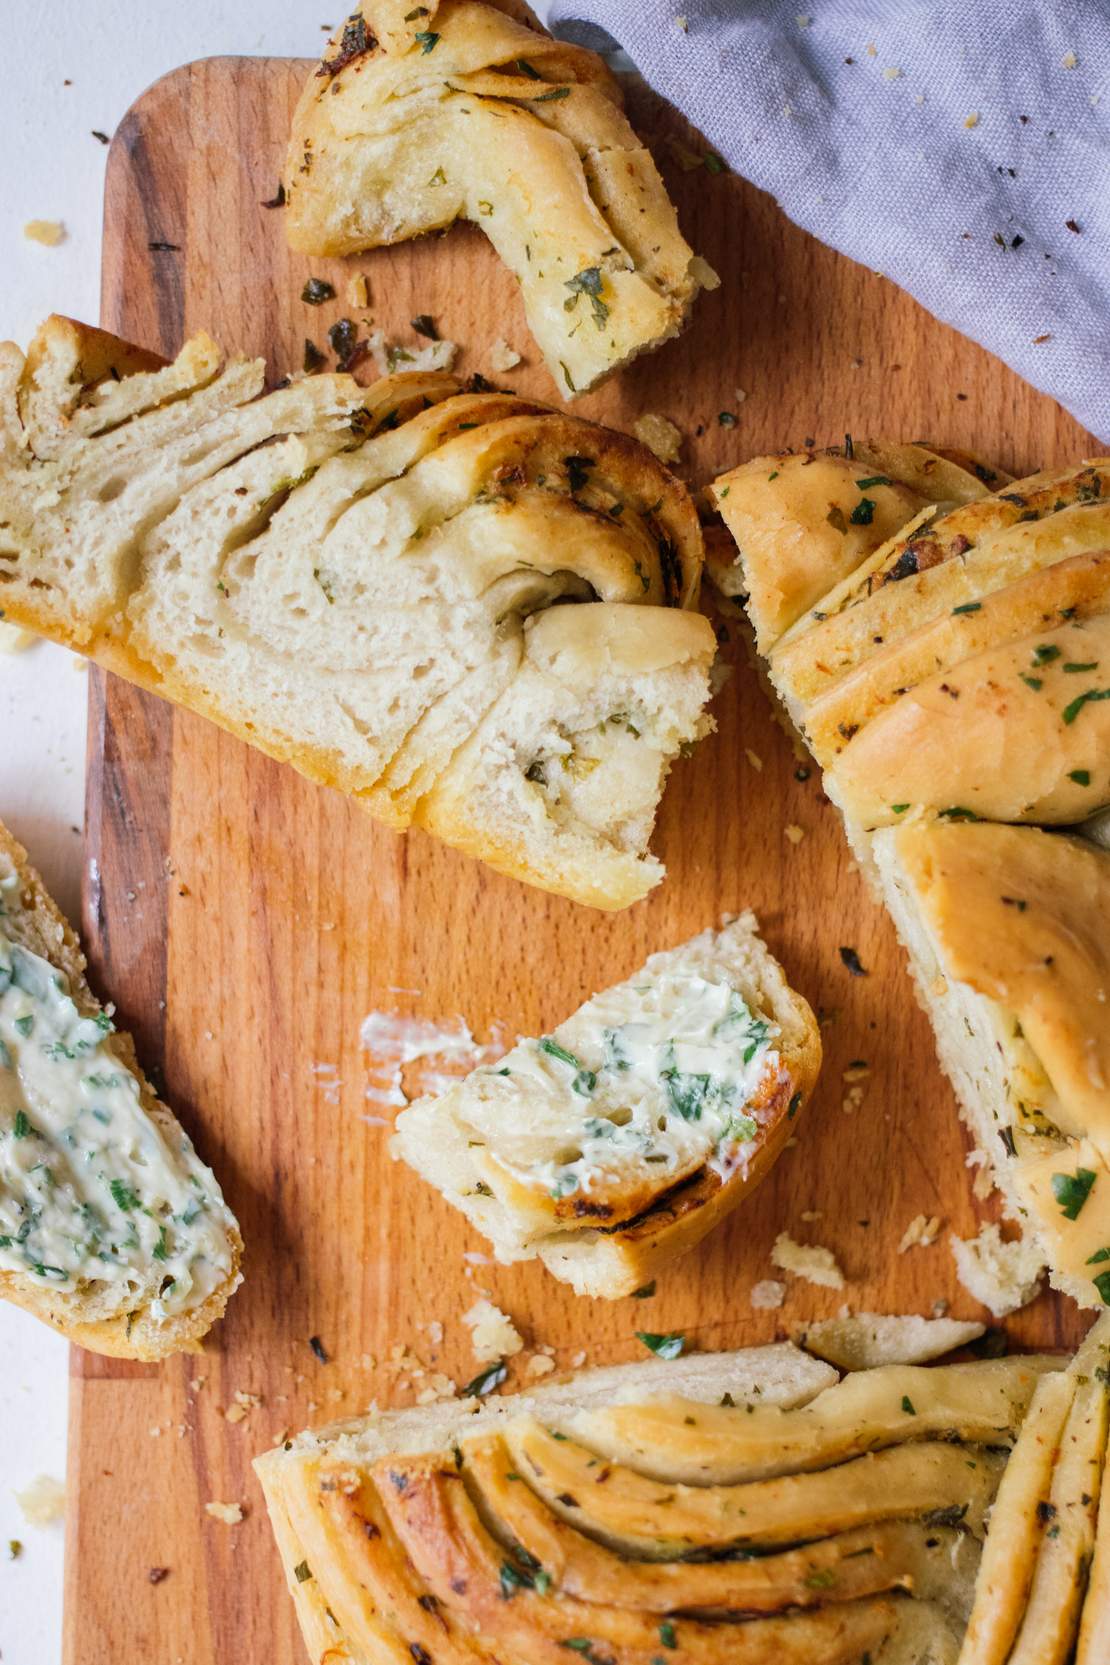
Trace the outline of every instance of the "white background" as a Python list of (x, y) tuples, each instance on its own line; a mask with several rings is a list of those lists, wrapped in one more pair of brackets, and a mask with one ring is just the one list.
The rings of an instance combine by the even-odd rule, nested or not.
[[(189, 60), (223, 54), (314, 56), (322, 46), (321, 24), (335, 24), (350, 7), (345, 0), (332, 13), (299, 0), (269, 0), (264, 8), (223, 0), (87, 0), (51, 17), (38, 6), (0, 0), (0, 336), (25, 345), (39, 322), (53, 310), (95, 322), (98, 314), (102, 182), (107, 151), (91, 130), (111, 134), (130, 104), (155, 78)], [(65, 1344), (34, 1320), (0, 1303), (0, 1657), (5, 1665), (56, 1665), (61, 1653), (62, 1526), (38, 1529), (24, 1523), (13, 1494), (40, 1473), (64, 1476), (67, 1361)], [(14, 657), (0, 655), (0, 816), (27, 846), (62, 908), (76, 920), (80, 880), (86, 684), (81, 665), (65, 651), (41, 643)], [(53, 249), (26, 240), (23, 227), (31, 219), (62, 220), (67, 240)], [(9, 1560), (8, 1540), (23, 1540), (22, 1556)]]

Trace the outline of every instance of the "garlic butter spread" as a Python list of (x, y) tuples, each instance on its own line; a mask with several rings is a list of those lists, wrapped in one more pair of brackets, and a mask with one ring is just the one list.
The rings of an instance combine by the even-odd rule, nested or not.
[(231, 1271), (230, 1216), (213, 1175), (199, 1161), (184, 1131), (159, 1129), (142, 1108), (140, 1083), (107, 1042), (113, 1025), (107, 1016), (82, 1017), (69, 992), (68, 980), (53, 965), (13, 941), (5, 929), (3, 902), (17, 884), (0, 881), (0, 1270), (14, 1271), (60, 1291), (94, 1293), (114, 1315), (147, 1303), (154, 1318), (168, 1318), (201, 1305)]
[(522, 1041), (498, 1063), (475, 1072), (462, 1112), (472, 1134), (517, 1181), (542, 1189), (555, 1199), (589, 1194), (638, 1176), (656, 1191), (707, 1164), (723, 1178), (749, 1162), (761, 1130), (752, 1102), (769, 1077), (778, 1078), (777, 1025), (751, 1010), (730, 982), (676, 967), (656, 974), (650, 982), (626, 983), (597, 995), (549, 1036)]

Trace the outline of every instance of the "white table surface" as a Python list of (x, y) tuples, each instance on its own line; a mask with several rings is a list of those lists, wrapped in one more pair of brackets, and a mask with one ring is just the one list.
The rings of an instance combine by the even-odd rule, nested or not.
[[(208, 0), (87, 0), (67, 10), (61, 26), (49, 24), (37, 6), (0, 5), (0, 271), (0, 337), (25, 345), (38, 323), (52, 310), (95, 322), (98, 312), (102, 187), (106, 147), (91, 135), (95, 129), (110, 135), (134, 99), (157, 77), (188, 60), (222, 54), (315, 55), (323, 38), (320, 25), (336, 23), (348, 8), (307, 7), (302, 0), (270, 0), (264, 9)], [(66, 1344), (28, 1316), (0, 1303), (0, 1658), (4, 1665), (55, 1665), (60, 1657), (63, 1526), (36, 1529), (24, 1523), (13, 1494), (40, 1473), (64, 1477), (67, 1365)], [(65, 650), (39, 643), (17, 656), (0, 655), (0, 816), (28, 847), (60, 905), (76, 920), (80, 880), (86, 696), (84, 668)], [(31, 219), (62, 220), (67, 240), (52, 249), (25, 239), (23, 227)], [(14, 1537), (24, 1544), (19, 1559), (10, 1560), (7, 1543)]]

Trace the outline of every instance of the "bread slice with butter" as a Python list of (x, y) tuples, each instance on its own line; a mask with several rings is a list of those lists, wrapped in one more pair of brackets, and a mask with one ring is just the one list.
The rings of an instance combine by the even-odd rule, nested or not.
[[(1046, 1583), (1059, 1567), (1073, 1569), (1068, 1640), (1098, 1595), (1077, 1558), (1090, 1541), (1103, 1455), (1087, 1467), (1082, 1504), (1075, 1485), (1078, 1462), (1052, 1463), (1068, 1426), (1087, 1435), (1077, 1457), (1092, 1457), (1108, 1394), (1104, 1337), (1096, 1336), (1066, 1370), (1066, 1359), (1034, 1355), (945, 1365), (866, 1368), (846, 1378), (787, 1344), (589, 1370), (528, 1392), (384, 1413), (300, 1434), (256, 1461), (292, 1598), (312, 1657), (371, 1662), (412, 1658), (444, 1665), (554, 1665), (574, 1652), (591, 1661), (674, 1659), (726, 1665), (956, 1665), (971, 1613), (985, 1611), (979, 1568), (1006, 1574), (994, 1542), (1030, 1542)], [(1056, 1557), (1042, 1538), (1050, 1489), (1068, 1538)], [(1020, 1598), (1009, 1606), (1015, 1620), (1043, 1637), (1034, 1575), (1028, 1614)]]
[(52, 318), (24, 355), (0, 346), (0, 595), (6, 620), (62, 641), (137, 683), (198, 712), (314, 780), (341, 789), (397, 830), (417, 824), (504, 872), (598, 908), (624, 908), (660, 882), (664, 868), (647, 850), (655, 814), (671, 762), (713, 726), (705, 713), (716, 640), (696, 608), (703, 553), (698, 519), (687, 491), (635, 440), (535, 403), (431, 373), (392, 376), (364, 389), (349, 375), (307, 376), (263, 394), (263, 364), (225, 356), (199, 335), (167, 366), (95, 330)]
[(186, 1133), (141, 1074), (129, 1036), (118, 1031), (87, 985), (81, 947), (14, 838), (0, 823), (0, 1295), (34, 1314), (80, 1346), (111, 1356), (150, 1361), (199, 1348), (200, 1337), (219, 1319), (240, 1281), (241, 1237), (215, 1177), (199, 1160)]
[(503, 1262), (539, 1257), (553, 1274), (584, 1294), (614, 1298), (629, 1294), (705, 1236), (766, 1175), (811, 1095), (820, 1064), (820, 1035), (812, 1012), (757, 935), (755, 918), (750, 913), (673, 949), (655, 954), (627, 980), (597, 995), (546, 1036), (521, 1041), (498, 1062), (480, 1067), (441, 1097), (420, 1099), (397, 1116), (394, 1152), (428, 1180), (488, 1238)]

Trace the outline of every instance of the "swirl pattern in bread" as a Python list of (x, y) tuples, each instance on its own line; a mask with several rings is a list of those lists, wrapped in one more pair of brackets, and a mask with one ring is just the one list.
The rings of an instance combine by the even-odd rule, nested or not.
[(654, 163), (622, 113), (620, 89), (597, 53), (559, 41), (497, 4), (450, 0), (402, 13), (388, 0), (365, 0), (336, 36), (305, 87), (294, 116), (285, 181), (287, 233), (294, 250), (331, 256), (398, 242), (466, 217), (480, 227), (518, 279), (530, 328), (564, 399), (584, 392), (632, 358), (679, 333), (699, 287), (716, 287), (715, 274), (688, 248)]
[[(839, 1381), (789, 1345), (590, 1372), (524, 1395), (396, 1412), (299, 1436), (256, 1462), (309, 1653), (372, 1665), (388, 1660), (553, 1665), (576, 1652), (591, 1661), (644, 1665), (672, 1656), (711, 1665), (859, 1665), (953, 1665), (987, 1624), (1027, 1647), (1046, 1640), (1042, 1592), (1070, 1571), (1072, 1588), (1056, 1628), (1067, 1644), (1098, 1622), (1099, 1587), (1083, 1602), (1105, 1455), (1107, 1339), (1099, 1331), (1066, 1372), (1058, 1360), (1030, 1357), (932, 1367), (892, 1366), (863, 1371)], [(1058, 1545), (1047, 1526), (1067, 1520)], [(1005, 1656), (979, 1652), (974, 1665)]]
[(698, 520), (684, 488), (635, 440), (506, 394), (468, 391), (448, 375), (393, 376), (364, 389), (347, 375), (310, 377), (262, 394), (262, 364), (225, 359), (205, 336), (190, 342), (172, 366), (139, 368), (129, 348), (57, 318), (46, 324), (25, 359), (9, 344), (0, 354), (0, 598), (7, 618), (63, 641), (128, 677), (203, 714), (317, 781), (341, 788), (395, 828), (418, 824), (503, 871), (599, 907), (625, 907), (663, 875), (645, 849), (671, 759), (705, 731), (714, 632), (695, 610), (702, 556)]
[(616, 1298), (630, 1294), (706, 1235), (768, 1172), (813, 1090), (822, 1054), (817, 1020), (757, 935), (754, 917), (749, 914), (674, 949), (654, 954), (628, 980), (599, 994), (543, 1038), (522, 1040), (500, 1061), (480, 1067), (438, 1099), (420, 1099), (398, 1116), (394, 1150), (492, 1240), (503, 1262), (536, 1257), (579, 1293)]

